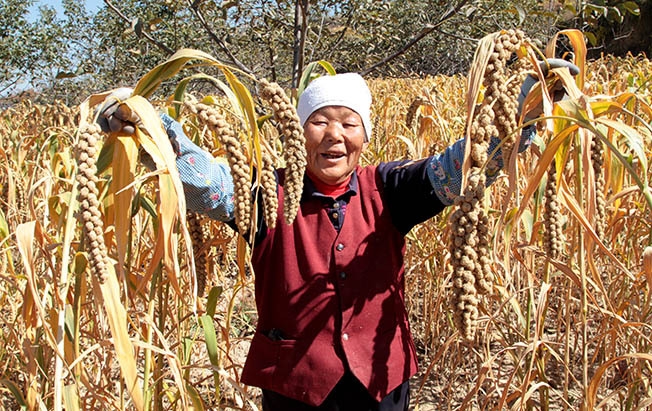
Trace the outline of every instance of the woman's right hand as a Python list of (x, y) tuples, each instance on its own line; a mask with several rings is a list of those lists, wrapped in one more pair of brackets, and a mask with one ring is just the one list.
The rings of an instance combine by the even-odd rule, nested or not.
[(137, 114), (122, 102), (131, 97), (133, 93), (133, 89), (124, 87), (117, 89), (109, 95), (98, 111), (97, 116), (97, 122), (104, 132), (113, 132), (130, 135), (134, 133), (136, 127), (142, 124), (140, 119)]

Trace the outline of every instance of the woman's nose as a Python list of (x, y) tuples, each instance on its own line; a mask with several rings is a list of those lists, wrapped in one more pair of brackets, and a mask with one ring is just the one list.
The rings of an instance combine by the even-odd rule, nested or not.
[(344, 136), (343, 135), (343, 128), (338, 123), (334, 122), (329, 122), (329, 123), (325, 130), (325, 137), (333, 141), (338, 141), (343, 140)]

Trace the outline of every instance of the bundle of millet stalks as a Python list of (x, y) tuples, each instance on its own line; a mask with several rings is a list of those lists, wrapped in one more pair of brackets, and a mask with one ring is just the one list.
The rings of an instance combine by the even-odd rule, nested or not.
[[(520, 89), (520, 78), (511, 74), (507, 62), (525, 40), (524, 33), (516, 30), (508, 30), (486, 37), (492, 42), (489, 46), (489, 57), (483, 74), (484, 96), (471, 121), (468, 125), (467, 142), (470, 146), (470, 155), (465, 161), (469, 162), (468, 178), (460, 196), (455, 201), (456, 210), (451, 215), (451, 237), (450, 248), (453, 273), (453, 288), (452, 307), (454, 314), (454, 321), (462, 337), (467, 340), (473, 340), (477, 327), (479, 295), (490, 293), (492, 289), (493, 275), (489, 251), (489, 235), (488, 218), (483, 208), (483, 203), (486, 181), (485, 168), (488, 158), (489, 142), (492, 136), (501, 139), (510, 138), (502, 145), (503, 161), (507, 163), (514, 145), (514, 132), (517, 128), (517, 99)], [(477, 65), (480, 52), (476, 52), (473, 65)]]

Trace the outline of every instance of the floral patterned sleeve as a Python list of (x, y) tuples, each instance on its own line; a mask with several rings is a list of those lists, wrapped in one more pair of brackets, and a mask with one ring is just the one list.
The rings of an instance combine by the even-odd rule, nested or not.
[[(450, 146), (442, 153), (434, 156), (430, 158), (427, 170), (428, 176), (434, 190), (441, 201), (447, 205), (452, 205), (456, 197), (460, 195), (461, 191), (462, 169), (462, 164), (464, 156), (464, 147), (465, 139), (461, 139)], [(488, 186), (494, 182), (503, 166), (502, 150), (499, 148), (494, 157), (488, 164), (486, 171), (487, 178), (486, 185)], [(530, 145), (536, 133), (536, 128), (533, 126), (523, 128), (519, 145), (519, 153), (525, 151)], [(491, 138), (487, 153), (491, 154), (500, 142), (498, 138)]]
[(193, 143), (185, 134), (182, 125), (166, 114), (162, 114), (161, 118), (177, 156), (176, 163), (183, 186), (188, 210), (204, 214), (213, 219), (221, 221), (231, 221), (234, 217), (233, 192), (233, 182), (228, 165), (224, 160), (216, 158)]

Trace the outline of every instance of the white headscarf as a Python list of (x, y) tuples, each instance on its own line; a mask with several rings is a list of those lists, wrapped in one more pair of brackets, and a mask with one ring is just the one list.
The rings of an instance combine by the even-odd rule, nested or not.
[(372, 132), (372, 125), (370, 116), (372, 99), (370, 91), (364, 79), (358, 73), (345, 73), (332, 76), (328, 75), (317, 78), (311, 81), (299, 98), (297, 111), (302, 127), (313, 112), (323, 107), (330, 106), (342, 106), (350, 108), (360, 115), (365, 131), (365, 142), (369, 142)]

